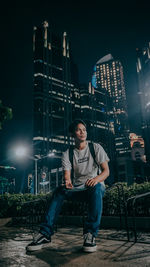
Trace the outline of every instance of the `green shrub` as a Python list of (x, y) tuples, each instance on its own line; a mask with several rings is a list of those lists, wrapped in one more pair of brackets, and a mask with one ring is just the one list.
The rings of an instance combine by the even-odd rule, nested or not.
[[(150, 192), (150, 182), (144, 182), (146, 183), (138, 184), (135, 183), (129, 186), (127, 186), (127, 183), (117, 183), (111, 187), (110, 188), (106, 187), (106, 192), (105, 190), (104, 198), (103, 203), (104, 201), (103, 208), (103, 215), (119, 215), (120, 211), (123, 212), (123, 200), (127, 201), (126, 200), (131, 197), (148, 192)], [(147, 208), (146, 206), (145, 208), (143, 203), (143, 215), (144, 213), (144, 208), (147, 210)], [(119, 185), (122, 185), (123, 190), (122, 192), (121, 186), (119, 187), (120, 189), (119, 191), (118, 188)], [(146, 210), (146, 216), (148, 213)]]
[[(103, 204), (103, 215), (110, 215), (114, 216), (118, 215), (123, 208), (121, 204), (124, 196), (126, 201), (129, 198), (138, 194), (147, 193), (145, 192), (150, 192), (150, 182), (146, 182), (142, 184), (138, 184), (134, 183), (133, 185), (129, 186), (128, 187), (126, 183), (117, 183), (110, 188), (109, 189), (106, 185), (106, 190), (104, 195)], [(31, 204), (29, 206), (35, 213), (40, 211), (40, 210), (44, 212), (46, 203), (48, 204), (48, 203), (51, 198), (52, 194), (50, 193), (48, 194), (40, 194), (36, 195), (28, 194), (8, 194), (0, 195), (0, 216), (1, 218), (6, 217), (13, 217), (18, 216), (19, 212), (22, 208), (23, 203), (25, 203), (31, 200)], [(68, 215), (71, 213), (71, 214), (76, 215), (82, 215), (83, 213), (83, 208), (78, 205), (75, 204), (69, 203), (65, 209)], [(145, 207), (146, 213), (146, 215), (149, 216), (149, 208)], [(24, 216), (28, 211), (28, 207), (26, 204), (26, 209), (24, 209)], [(122, 193), (121, 189), (118, 192), (118, 186), (121, 185), (123, 186), (119, 188), (124, 188)], [(41, 200), (36, 204), (34, 200)], [(32, 205), (34, 205), (35, 209), (32, 209)], [(76, 205), (74, 211), (73, 209), (75, 205)], [(144, 202), (143, 203), (139, 205), (144, 205)], [(149, 203), (146, 200), (145, 203)]]
[(17, 216), (18, 212), (21, 208), (23, 204), (24, 203), (28, 201), (32, 201), (42, 199), (40, 200), (46, 199), (48, 199), (47, 200), (51, 198), (51, 193), (50, 193), (46, 195), (42, 194), (35, 195), (29, 194), (8, 194), (0, 195), (0, 218), (7, 217), (12, 217)]

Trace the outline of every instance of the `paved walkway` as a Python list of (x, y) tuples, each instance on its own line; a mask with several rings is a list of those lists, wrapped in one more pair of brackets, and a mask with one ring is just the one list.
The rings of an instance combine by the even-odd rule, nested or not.
[[(26, 253), (25, 247), (32, 239), (32, 232), (24, 228), (0, 226), (0, 266), (5, 267), (9, 266), (14, 267), (20, 266), (23, 267), (28, 266), (37, 267), (60, 266), (68, 267), (87, 266), (97, 267), (96, 266), (104, 267), (102, 266), (109, 267), (139, 266), (146, 267), (150, 266), (150, 244), (127, 242), (123, 233), (121, 232), (116, 234), (113, 230), (101, 230), (99, 235), (97, 239), (98, 250), (94, 253), (86, 253), (82, 252), (82, 228), (75, 228), (71, 227), (67, 228), (59, 228), (57, 233), (53, 237), (52, 241), (52, 245), (48, 248), (43, 249), (39, 251), (30, 253)], [(108, 239), (109, 236), (113, 237), (113, 240)]]

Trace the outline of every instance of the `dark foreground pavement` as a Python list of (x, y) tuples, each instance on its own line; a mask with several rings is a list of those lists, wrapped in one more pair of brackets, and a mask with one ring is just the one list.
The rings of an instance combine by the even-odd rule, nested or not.
[[(30, 231), (24, 228), (15, 227), (1, 226), (0, 229), (0, 266), (3, 267), (9, 266), (13, 267), (18, 266), (25, 267), (23, 266), (31, 267), (29, 266), (35, 267), (62, 266), (66, 267), (83, 266), (90, 266), (94, 267), (97, 266), (104, 267), (111, 266), (115, 267), (120, 266), (122, 267), (127, 266), (150, 266), (150, 244), (127, 242), (125, 238), (121, 242), (122, 236), (123, 238), (122, 232), (116, 234), (113, 230), (101, 230), (97, 239), (98, 250), (94, 253), (89, 254), (82, 252), (82, 229), (70, 227), (66, 228), (59, 228), (57, 232), (53, 237), (51, 246), (36, 252), (26, 253), (25, 247), (32, 239), (32, 234), (30, 229)], [(109, 235), (113, 240), (107, 239)]]

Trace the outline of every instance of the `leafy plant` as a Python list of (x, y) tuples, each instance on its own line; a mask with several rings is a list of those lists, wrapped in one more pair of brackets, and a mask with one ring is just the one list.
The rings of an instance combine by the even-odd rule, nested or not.
[[(20, 216), (20, 210), (25, 217), (29, 212), (34, 212), (34, 214), (44, 214), (52, 195), (52, 193), (47, 194), (40, 194), (36, 195), (28, 194), (8, 194), (0, 195), (0, 218), (7, 217), (15, 217)], [(107, 185), (103, 200), (103, 215), (108, 216), (108, 215), (115, 216), (119, 215), (120, 211), (123, 212), (123, 200), (127, 201), (126, 200), (131, 197), (136, 195), (145, 193), (150, 191), (150, 182), (146, 182), (142, 184), (138, 184), (134, 183), (133, 185), (129, 186), (125, 183), (115, 183), (110, 189)], [(83, 211), (86, 207), (86, 205), (81, 205), (81, 203), (77, 203), (70, 201), (64, 204), (62, 211), (64, 213), (67, 215), (83, 215)], [(145, 216), (150, 216), (149, 200), (143, 200), (137, 203), (139, 205), (137, 211), (138, 209), (138, 214), (142, 216), (147, 215)]]

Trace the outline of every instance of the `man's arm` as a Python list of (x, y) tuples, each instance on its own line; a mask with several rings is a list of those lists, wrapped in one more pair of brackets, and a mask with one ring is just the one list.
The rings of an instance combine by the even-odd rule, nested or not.
[(71, 189), (72, 189), (73, 185), (72, 186), (71, 175), (71, 170), (64, 170), (64, 181), (66, 188)]
[(100, 174), (93, 178), (88, 180), (87, 181), (85, 185), (88, 186), (95, 186), (97, 183), (102, 182), (109, 176), (109, 169), (108, 162), (106, 161), (100, 164), (100, 165), (102, 172)]
[(71, 177), (71, 163), (69, 159), (69, 150), (68, 150), (64, 152), (63, 152), (62, 156), (62, 160), (63, 176), (64, 184), (66, 188), (70, 189), (74, 186), (72, 186)]

